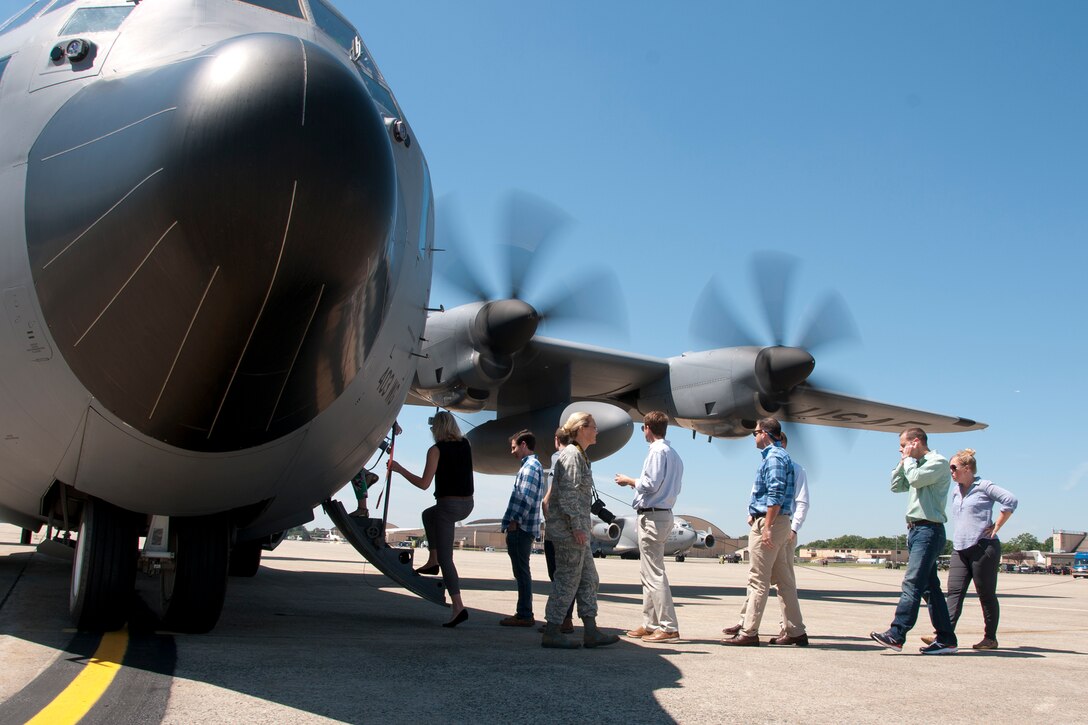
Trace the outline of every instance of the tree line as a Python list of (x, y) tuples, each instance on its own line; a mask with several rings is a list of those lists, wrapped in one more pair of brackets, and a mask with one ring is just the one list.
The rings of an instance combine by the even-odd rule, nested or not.
[[(906, 548), (906, 534), (897, 537), (891, 536), (865, 537), (857, 535), (845, 535), (830, 539), (823, 539), (815, 540), (801, 546), (802, 549), (871, 549), (892, 550)], [(1041, 541), (1031, 533), (1022, 533), (1006, 541), (1002, 540), (1002, 552), (1007, 554), (1022, 551), (1038, 550), (1043, 551), (1051, 551), (1053, 547), (1053, 536)], [(952, 543), (950, 539), (946, 544), (944, 553), (951, 553)]]

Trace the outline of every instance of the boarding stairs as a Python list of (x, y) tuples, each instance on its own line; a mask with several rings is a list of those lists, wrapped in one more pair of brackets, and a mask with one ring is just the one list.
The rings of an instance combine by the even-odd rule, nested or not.
[(330, 499), (322, 504), (324, 510), (345, 539), (365, 558), (384, 574), (408, 590), (429, 601), (446, 606), (445, 589), (441, 579), (418, 575), (413, 568), (413, 556), (414, 550), (390, 547), (385, 539), (385, 527), (383, 519), (354, 517), (349, 516), (341, 502)]

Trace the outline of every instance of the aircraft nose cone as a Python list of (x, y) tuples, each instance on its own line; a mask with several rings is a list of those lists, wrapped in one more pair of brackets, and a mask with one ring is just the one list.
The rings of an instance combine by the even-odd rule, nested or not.
[(534, 335), (539, 323), (539, 314), (531, 305), (519, 299), (506, 299), (489, 302), (481, 310), (476, 322), (476, 333), (495, 353), (507, 355), (522, 349)]
[(768, 347), (760, 351), (756, 359), (757, 378), (767, 393), (775, 394), (785, 393), (805, 380), (813, 371), (815, 364), (814, 358), (805, 349), (789, 347)]
[[(396, 210), (396, 171), (386, 126), (355, 69), (318, 46), (294, 37), (260, 34), (237, 37), (214, 47), (198, 58), (87, 85), (57, 112), (32, 149), (27, 182), (27, 235), (32, 271), (48, 325), (64, 357), (88, 390), (126, 423), (159, 440), (194, 450), (232, 450), (263, 443), (304, 425), (339, 396), (356, 375), (381, 325), (389, 282), (389, 251)], [(58, 194), (57, 178), (78, 185), (78, 193)]]

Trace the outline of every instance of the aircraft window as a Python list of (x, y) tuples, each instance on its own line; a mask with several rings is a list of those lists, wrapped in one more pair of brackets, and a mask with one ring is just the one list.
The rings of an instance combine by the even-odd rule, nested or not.
[(49, 0), (36, 0), (21, 11), (10, 18), (0, 26), (0, 34), (5, 33), (28, 22), (33, 19), (44, 6), (48, 4)]
[(304, 17), (301, 7), (298, 0), (241, 0), (244, 2), (277, 12), (301, 19)]
[(109, 32), (116, 30), (132, 10), (133, 6), (116, 6), (112, 7), (101, 7), (83, 8), (76, 10), (57, 34), (62, 36), (86, 33)]
[(347, 51), (351, 52), (358, 34), (356, 30), (335, 10), (321, 0), (310, 0), (311, 10), (315, 24), (330, 36)]
[(390, 114), (400, 114), (389, 91), (363, 71), (360, 74), (373, 99)]
[(51, 13), (57, 10), (67, 6), (76, 0), (55, 0), (45, 11), (43, 15)]

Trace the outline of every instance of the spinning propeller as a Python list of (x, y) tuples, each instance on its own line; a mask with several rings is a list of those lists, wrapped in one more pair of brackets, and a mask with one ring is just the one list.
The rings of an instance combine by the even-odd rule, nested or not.
[[(710, 280), (699, 297), (690, 329), (693, 336), (716, 347), (749, 346), (761, 348), (757, 356), (755, 375), (761, 391), (760, 400), (765, 410), (788, 412), (791, 399), (798, 391), (808, 389), (842, 389), (841, 385), (827, 386), (811, 375), (815, 367), (814, 351), (838, 344), (859, 340), (853, 317), (841, 295), (833, 291), (823, 296), (806, 317), (792, 346), (787, 344), (787, 322), (789, 303), (799, 265), (797, 257), (778, 253), (762, 253), (752, 258), (751, 275), (769, 338), (758, 338), (739, 320), (723, 295), (715, 278)], [(794, 425), (789, 432), (791, 439), (798, 438), (801, 431)]]
[[(626, 317), (620, 285), (616, 275), (609, 271), (580, 270), (580, 258), (576, 252), (556, 250), (558, 233), (570, 223), (570, 218), (556, 206), (519, 190), (511, 194), (505, 205), (502, 238), (497, 255), (472, 250), (464, 242), (451, 204), (445, 202), (439, 211), (436, 235), (436, 270), (446, 282), (472, 299), (486, 303), (477, 317), (473, 332), (477, 339), (499, 355), (511, 355), (527, 344), (541, 324), (565, 322), (587, 322), (626, 332)], [(489, 285), (480, 274), (481, 270), (494, 264), (494, 256), (504, 260), (498, 269), (501, 279), (497, 285)], [(538, 279), (546, 270), (548, 275), (544, 286)]]

